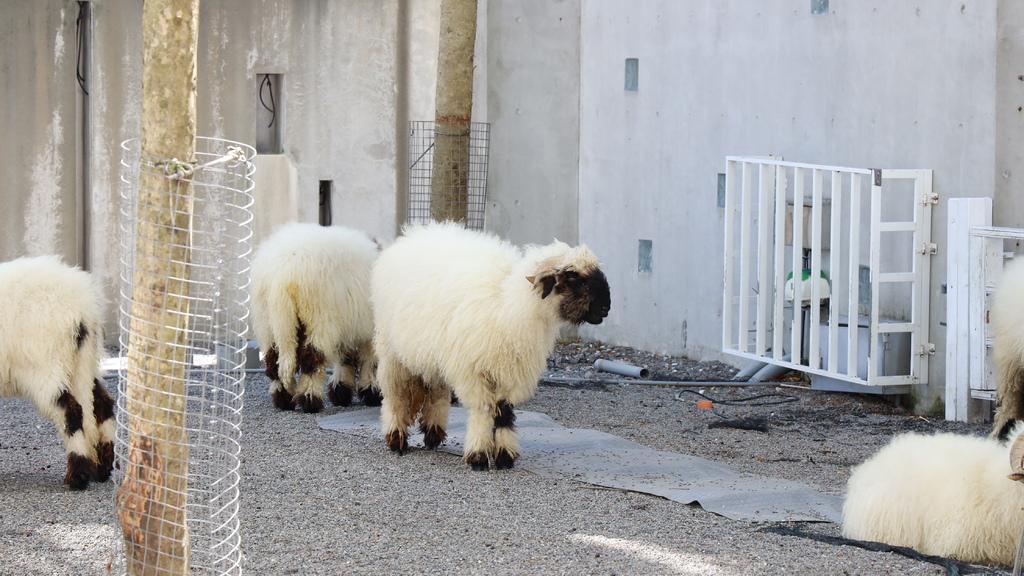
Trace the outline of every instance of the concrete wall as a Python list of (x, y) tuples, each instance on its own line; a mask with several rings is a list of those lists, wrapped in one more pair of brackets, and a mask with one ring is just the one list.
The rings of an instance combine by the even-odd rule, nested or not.
[[(386, 243), (396, 235), (397, 173), (395, 150), (399, 134), (396, 72), (400, 61), (396, 38), (399, 3), (364, 0), (334, 2), (224, 0), (201, 3), (198, 81), (198, 134), (255, 144), (256, 132), (258, 73), (283, 73), (283, 154), (257, 158), (254, 246), (283, 221), (318, 221), (320, 180), (334, 181), (333, 223), (358, 226)], [(77, 146), (75, 136), (83, 114), (76, 115), (76, 99), (82, 99), (75, 78), (77, 1), (55, 0), (28, 3), (5, 0), (2, 5), (6, 17), (0, 27), (0, 51), (3, 55), (0, 130), (19, 137), (0, 141), (0, 156), (9, 159), (0, 187), (1, 258), (55, 252), (94, 271), (108, 285), (108, 339), (116, 337), (115, 297), (119, 270), (120, 142), (141, 136), (141, 3), (134, 0), (93, 1), (87, 110), (88, 129)], [(87, 210), (85, 230), (79, 230), (77, 212)], [(87, 169), (88, 178), (76, 187), (76, 173)]]
[(995, 93), (994, 174), (993, 224), (997, 226), (1014, 227), (1024, 227), (1024, 197), (1020, 194), (1024, 186), (1024, 84), (1024, 4), (1011, 0), (1000, 0), (997, 4), (996, 39), (995, 49), (996, 71), (994, 82)]
[(0, 194), (0, 260), (7, 260), (20, 256), (56, 253), (73, 263), (77, 262), (78, 205), (76, 128), (80, 120), (77, 103), (75, 22), (78, 11), (76, 2), (49, 2), (45, 9), (21, 10), (23, 17), (14, 17), (15, 2), (7, 1), (0, 5), (6, 15), (0, 23), (0, 103), (0, 129), (5, 136), (0, 141), (1, 168)]
[(396, 17), (398, 3), (369, 0), (340, 2), (293, 2), (236, 0), (200, 3), (199, 128), (201, 134), (249, 143), (256, 142), (258, 74), (284, 74), (283, 86), (279, 88), (277, 107), (283, 110), (283, 163), (293, 168), (272, 171), (277, 178), (271, 185), (256, 178), (261, 187), (260, 195), (292, 195), (295, 199), (294, 212), (282, 218), (280, 212), (256, 211), (256, 225), (266, 233), (284, 220), (318, 221), (320, 180), (334, 181), (333, 223), (359, 227), (384, 241), (393, 237), (395, 204)]
[[(704, 3), (656, 1), (626, 5), (610, 0), (583, 1), (580, 121), (580, 239), (593, 247), (608, 266), (614, 304), (606, 325), (584, 332), (594, 338), (699, 358), (721, 358), (723, 210), (717, 206), (716, 181), (727, 155), (778, 155), (793, 161), (859, 167), (935, 169), (934, 185), (942, 200), (934, 211), (933, 236), (941, 251), (932, 263), (932, 340), (939, 350), (932, 360), (932, 381), (942, 384), (945, 300), (938, 290), (944, 278), (945, 199), (960, 196), (991, 196), (1009, 188), (997, 172), (1020, 170), (1020, 119), (996, 122), (1020, 105), (1020, 8), (1010, 4), (946, 2), (833, 3), (831, 13), (814, 16), (806, 0), (755, 5), (739, 1)], [(637, 274), (637, 240), (653, 240), (653, 274)], [(639, 91), (623, 90), (625, 58), (639, 58)], [(1006, 193), (1003, 206), (1012, 204), (1019, 215), (1021, 203)], [(997, 217), (1003, 225), (1024, 225)]]
[(579, 0), (552, 2), (548, 0), (526, 0), (519, 2), (489, 2), (487, 25), (487, 97), (486, 118), (492, 125), (486, 228), (516, 243), (550, 243), (554, 237), (573, 244), (578, 240), (577, 215), (578, 187), (580, 56)]

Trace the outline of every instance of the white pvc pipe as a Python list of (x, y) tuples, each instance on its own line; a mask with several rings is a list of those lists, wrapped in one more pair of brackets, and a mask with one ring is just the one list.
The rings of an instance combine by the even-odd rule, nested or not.
[[(713, 388), (718, 387), (733, 387), (754, 386), (779, 385), (773, 384), (727, 381), (667, 381), (633, 380), (609, 378), (559, 377), (540, 377), (539, 382), (552, 382), (608, 384), (645, 385), (658, 386), (697, 387)], [(808, 388), (798, 387), (804, 389)]]
[(601, 371), (609, 372), (626, 376), (645, 378), (649, 378), (649, 371), (645, 368), (611, 360), (601, 359), (596, 359), (593, 365), (596, 370)]

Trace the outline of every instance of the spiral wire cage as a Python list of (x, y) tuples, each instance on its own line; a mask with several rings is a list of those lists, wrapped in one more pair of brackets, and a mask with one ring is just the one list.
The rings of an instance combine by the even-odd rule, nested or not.
[[(171, 242), (184, 242), (186, 278), (167, 278), (167, 282), (183, 282), (187, 319), (184, 337), (178, 337), (172, 345), (187, 347), (173, 357), (186, 359), (174, 369), (184, 376), (184, 397), (169, 401), (184, 409), (184, 433), (178, 437), (187, 439), (187, 493), (181, 495), (185, 504), (184, 547), (190, 574), (241, 575), (241, 547), (239, 524), (240, 443), (248, 324), (249, 258), (251, 252), (254, 149), (244, 144), (211, 138), (197, 138), (195, 163), (183, 178), (191, 181), (194, 190), (186, 208), (191, 214), (187, 234), (173, 234)], [(155, 240), (139, 236), (140, 202), (140, 174), (164, 174), (169, 160), (143, 156), (139, 138), (122, 142), (121, 179), (121, 272), (119, 306), (119, 343), (122, 358), (127, 355), (131, 344), (144, 355), (157, 343), (139, 341), (141, 337), (132, 327), (151, 320), (134, 317), (133, 300), (138, 286), (140, 251), (148, 251)], [(116, 456), (120, 466), (114, 477), (123, 486), (131, 452), (131, 434), (141, 415), (131, 413), (132, 402), (126, 401), (132, 375), (124, 361), (119, 369)], [(158, 476), (162, 470), (142, 470), (141, 481)], [(122, 521), (125, 547), (133, 536)], [(144, 357), (143, 367), (160, 366), (160, 358), (151, 363)], [(145, 487), (149, 494), (167, 488)], [(124, 512), (119, 494), (118, 517)], [(159, 527), (160, 521), (142, 524)], [(121, 564), (130, 563), (122, 553)], [(139, 466), (137, 455), (131, 466)]]
[[(458, 219), (463, 221), (466, 228), (482, 231), (484, 225), (490, 132), (490, 124), (475, 122), (469, 123), (469, 138), (459, 137), (465, 130), (465, 124), (447, 124), (430, 121), (410, 121), (409, 126), (409, 166), (407, 222), (423, 223), (438, 219), (437, 214), (459, 214)], [(435, 163), (435, 159), (457, 150), (467, 162), (443, 165)], [(452, 196), (443, 189), (460, 183), (465, 186), (465, 196), (452, 205)], [(438, 169), (461, 174), (437, 174)]]

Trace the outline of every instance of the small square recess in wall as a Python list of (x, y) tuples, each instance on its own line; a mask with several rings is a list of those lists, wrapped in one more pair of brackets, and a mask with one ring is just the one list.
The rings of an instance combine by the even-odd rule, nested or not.
[(652, 274), (652, 263), (653, 259), (652, 254), (653, 248), (653, 244), (652, 240), (640, 239), (638, 245), (638, 272), (641, 274)]
[(638, 91), (638, 58), (627, 58), (625, 61), (625, 91)]

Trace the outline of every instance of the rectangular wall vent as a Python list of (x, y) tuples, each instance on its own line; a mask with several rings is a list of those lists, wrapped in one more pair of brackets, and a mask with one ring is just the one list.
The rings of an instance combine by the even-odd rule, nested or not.
[(652, 258), (653, 244), (651, 240), (641, 239), (638, 246), (638, 272), (641, 274), (652, 274)]
[(638, 91), (638, 58), (627, 58), (625, 61), (625, 91)]

